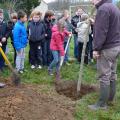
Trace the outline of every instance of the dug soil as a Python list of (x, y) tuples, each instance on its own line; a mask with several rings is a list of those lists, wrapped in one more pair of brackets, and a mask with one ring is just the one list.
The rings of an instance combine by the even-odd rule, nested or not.
[(72, 81), (74, 80), (70, 81), (59, 81), (55, 82), (55, 87), (57, 92), (61, 95), (65, 95), (67, 97), (71, 98), (72, 101), (73, 99), (73, 101), (81, 99), (82, 97), (93, 92), (95, 92), (99, 90), (99, 87), (95, 85), (93, 85), (81, 84), (81, 87), (80, 92), (77, 92), (77, 81)]
[[(27, 85), (25, 84), (18, 87), (15, 87), (8, 83), (7, 82), (7, 86), (4, 88), (0, 89), (0, 120), (74, 120), (75, 102), (68, 98), (62, 95), (59, 95), (53, 87), (45, 85)], [(1, 78), (0, 81), (2, 81)], [(5, 80), (8, 81), (10, 80)]]

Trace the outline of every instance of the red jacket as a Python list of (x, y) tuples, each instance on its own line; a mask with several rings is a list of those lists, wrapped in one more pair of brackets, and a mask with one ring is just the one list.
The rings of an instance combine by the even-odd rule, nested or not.
[(55, 25), (54, 27), (53, 25), (52, 32), (52, 36), (50, 45), (50, 49), (53, 50), (59, 51), (61, 56), (64, 56), (65, 52), (64, 54), (64, 40), (65, 36), (68, 36), (69, 34), (69, 32), (64, 29), (64, 30), (61, 34), (58, 30), (57, 25)]

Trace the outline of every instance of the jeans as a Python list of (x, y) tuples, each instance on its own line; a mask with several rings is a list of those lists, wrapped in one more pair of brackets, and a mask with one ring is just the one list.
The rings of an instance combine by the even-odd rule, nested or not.
[(60, 70), (59, 69), (60, 59), (60, 55), (59, 51), (52, 51), (53, 57), (53, 61), (52, 62), (49, 66), (49, 70), (53, 70), (54, 67), (56, 67), (56, 71)]
[(25, 53), (25, 48), (22, 48), (18, 51), (16, 51), (17, 55), (16, 60), (16, 67), (17, 71), (22, 70), (24, 69), (24, 65)]
[(42, 42), (42, 48), (43, 54), (42, 55), (43, 61), (43, 65), (48, 66), (50, 66), (48, 65), (52, 62), (53, 58), (52, 53), (50, 49), (50, 40), (45, 40), (43, 44)]
[[(0, 53), (0, 69), (3, 69), (4, 65), (4, 61), (5, 63), (4, 59)], [(6, 45), (3, 45), (2, 48), (2, 49), (5, 53), (6, 49)]]
[(76, 34), (74, 34), (74, 57), (77, 58), (78, 58), (78, 35)]

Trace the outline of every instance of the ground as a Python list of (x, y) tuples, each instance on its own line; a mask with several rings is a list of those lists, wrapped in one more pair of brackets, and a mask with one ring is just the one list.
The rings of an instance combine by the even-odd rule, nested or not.
[[(87, 108), (88, 105), (93, 103), (97, 100), (98, 96), (98, 91), (94, 90), (88, 94), (85, 94), (82, 98), (80, 97), (74, 99), (75, 95), (74, 97), (76, 91), (75, 87), (73, 87), (76, 80), (78, 80), (79, 70), (79, 65), (76, 61), (72, 61), (70, 66), (66, 66), (62, 67), (61, 72), (62, 80), (61, 78), (62, 83), (56, 84), (55, 82), (55, 78), (54, 76), (52, 77), (48, 75), (47, 69), (46, 67), (41, 70), (35, 69), (37, 70), (31, 70), (28, 61), (26, 58), (25, 67), (27, 71), (22, 75), (21, 76), (22, 86), (18, 88), (12, 87), (10, 83), (6, 88), (2, 89), (0, 89), (0, 120), (54, 120), (120, 120), (120, 81), (119, 83), (120, 77), (120, 62), (118, 62), (118, 75), (117, 88), (117, 92), (114, 104), (113, 106), (110, 106), (108, 111), (104, 111), (98, 110), (100, 111), (94, 112), (92, 111)], [(84, 67), (84, 73), (82, 82), (85, 86), (87, 83), (87, 89), (88, 87), (91, 91), (91, 86), (96, 85), (99, 89), (98, 84), (96, 80), (96, 70), (95, 63)], [(9, 83), (10, 79), (7, 78), (10, 77), (11, 73), (7, 67), (6, 67), (1, 75), (2, 77), (0, 81)], [(8, 55), (10, 60), (13, 64), (13, 57), (12, 50), (10, 47), (10, 51)], [(71, 44), (71, 57), (73, 54), (73, 41)], [(75, 91), (70, 92), (71, 88), (70, 87), (73, 83), (72, 89)], [(70, 93), (73, 93), (74, 95), (70, 96), (71, 95)], [(28, 48), (26, 52), (27, 54), (28, 52)], [(10, 44), (9, 42), (9, 46), (11, 46)], [(41, 119), (38, 118), (41, 117)]]

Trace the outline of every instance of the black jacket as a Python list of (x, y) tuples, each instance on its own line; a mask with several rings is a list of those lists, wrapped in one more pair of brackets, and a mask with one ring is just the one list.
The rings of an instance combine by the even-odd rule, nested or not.
[(97, 9), (97, 13), (94, 27), (94, 41), (93, 39), (94, 46), (94, 50), (96, 51), (100, 51), (104, 49), (109, 49), (113, 47), (120, 46), (120, 10), (114, 5), (113, 5), (111, 0), (103, 0), (98, 4), (96, 5)]
[(51, 40), (52, 32), (52, 25), (53, 27), (52, 21), (48, 21), (47, 18), (44, 18), (43, 25), (44, 23), (45, 32), (47, 35), (46, 40)]
[[(6, 37), (6, 40), (8, 38), (7, 31), (7, 24), (4, 20), (3, 22), (0, 22), (0, 43), (3, 37)], [(2, 44), (4, 45), (8, 44), (7, 43), (7, 41)]]
[(72, 16), (71, 23), (73, 25), (74, 29), (73, 30), (73, 34), (77, 34), (78, 33), (74, 30), (77, 28), (77, 23), (81, 21), (81, 17), (77, 15), (76, 14), (73, 18)]
[(45, 29), (43, 23), (41, 21), (37, 22), (31, 21), (28, 26), (28, 28), (29, 38), (30, 42), (42, 42), (45, 38)]
[(7, 36), (11, 38), (11, 42), (13, 45), (13, 29), (15, 24), (11, 21), (8, 21), (7, 28)]

